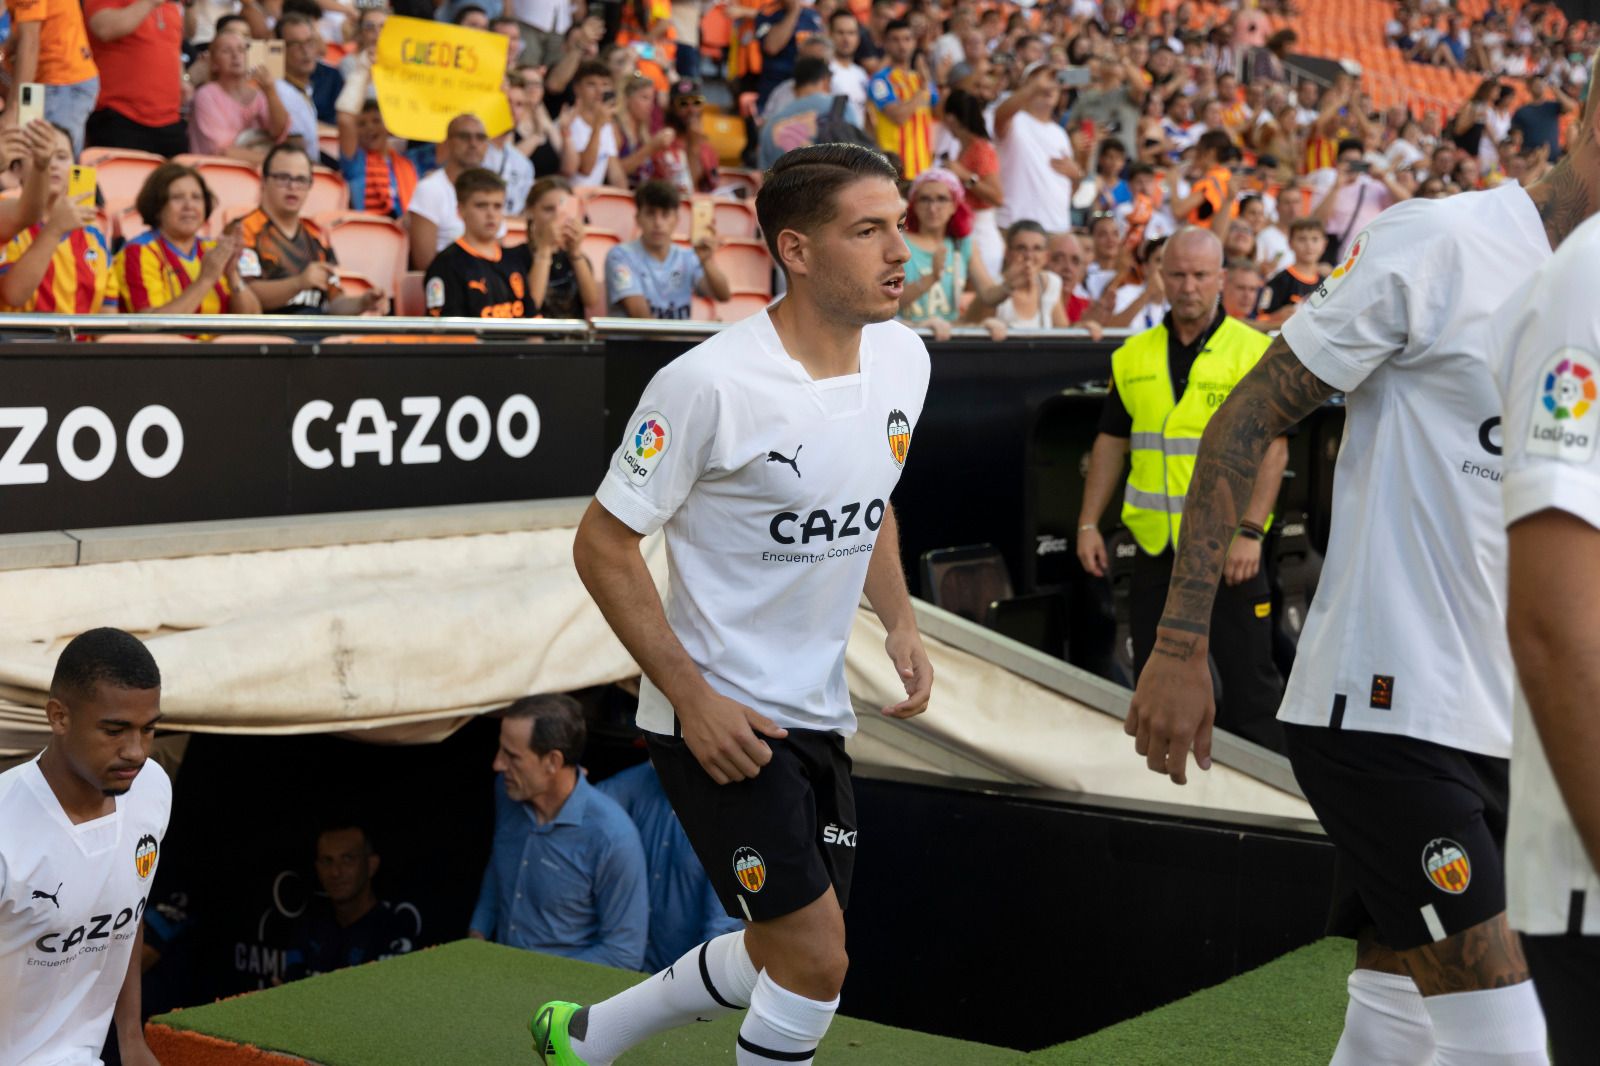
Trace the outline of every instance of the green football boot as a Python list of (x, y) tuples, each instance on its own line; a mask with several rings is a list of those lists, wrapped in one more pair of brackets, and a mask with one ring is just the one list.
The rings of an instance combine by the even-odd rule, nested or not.
[(579, 1004), (562, 1001), (552, 1001), (544, 1004), (535, 1012), (529, 1024), (536, 1052), (545, 1066), (588, 1066), (571, 1048), (569, 1037), (569, 1024), (574, 1014), (581, 1009)]

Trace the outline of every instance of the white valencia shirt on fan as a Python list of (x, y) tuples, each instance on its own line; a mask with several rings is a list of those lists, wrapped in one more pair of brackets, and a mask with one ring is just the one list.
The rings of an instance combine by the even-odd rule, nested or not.
[(1286, 722), (1323, 727), (1340, 717), (1342, 728), (1400, 735), (1494, 757), (1510, 756), (1512, 668), (1504, 627), (1505, 547), (1500, 511), (1500, 402), (1487, 357), (1496, 314), (1513, 291), (1551, 257), (1550, 245), (1536, 207), (1521, 187), (1509, 182), (1492, 191), (1401, 203), (1385, 211), (1354, 241), (1349, 255), (1284, 325), (1281, 336), (1316, 377), (1346, 394), (1346, 422), (1336, 467), (1327, 557), (1278, 717)]
[(167, 774), (152, 760), (147, 762), (110, 815), (73, 825), (34, 760), (0, 774), (0, 1062), (10, 1066), (93, 1066), (99, 1062), (115, 1003), (129, 968), (132, 948), (146, 907), (170, 813), (172, 790)]
[[(1594, 279), (1600, 276), (1600, 220), (1598, 216), (1580, 225), (1505, 312), (1504, 361), (1495, 374), (1504, 396), (1505, 478), (1503, 484), (1504, 520), (1507, 526), (1548, 508), (1566, 512), (1600, 529), (1600, 319), (1593, 298)], [(1516, 689), (1506, 861), (1508, 915), (1513, 928), (1534, 935), (1600, 935), (1600, 884), (1555, 781), (1519, 684)], [(1582, 914), (1573, 913), (1576, 898)]]
[[(893, 321), (862, 329), (859, 373), (816, 381), (785, 350), (765, 310), (730, 327), (663, 367), (646, 388), (595, 498), (606, 510), (641, 535), (664, 529), (670, 574), (665, 606), (668, 623), (713, 689), (764, 714), (780, 726), (852, 734), (856, 724), (844, 675), (845, 650), (874, 547), (923, 407), (930, 369), (926, 346), (913, 331)], [(673, 734), (674, 714), (664, 695), (646, 678), (641, 687), (637, 722), (644, 730)]]

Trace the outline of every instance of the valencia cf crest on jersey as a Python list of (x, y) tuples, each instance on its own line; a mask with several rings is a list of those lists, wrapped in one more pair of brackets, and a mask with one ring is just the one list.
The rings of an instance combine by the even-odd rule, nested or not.
[(136, 870), (141, 880), (148, 878), (155, 868), (158, 855), (158, 844), (153, 835), (145, 834), (138, 839), (134, 852), (134, 861)]
[(897, 466), (903, 467), (908, 452), (911, 435), (911, 428), (908, 418), (902, 411), (895, 409), (889, 413), (886, 432), (891, 456)]

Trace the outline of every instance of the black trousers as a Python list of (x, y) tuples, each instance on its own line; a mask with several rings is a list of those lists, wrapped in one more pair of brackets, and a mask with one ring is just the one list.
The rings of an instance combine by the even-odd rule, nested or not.
[(1522, 944), (1546, 1019), (1555, 1066), (1569, 1066), (1593, 1062), (1600, 1043), (1600, 1015), (1595, 1008), (1600, 996), (1600, 936), (1532, 936), (1524, 934)]
[[(1238, 587), (1219, 583), (1211, 619), (1210, 656), (1214, 684), (1221, 684), (1215, 726), (1279, 752), (1285, 751), (1284, 735), (1275, 717), (1283, 694), (1283, 681), (1272, 659), (1272, 619), (1270, 615), (1270, 590), (1264, 570)], [(1165, 606), (1174, 558), (1171, 549), (1155, 557), (1139, 551), (1135, 560), (1130, 589), (1130, 623), (1136, 676), (1141, 673), (1154, 647), (1156, 630)]]
[(182, 120), (168, 126), (152, 127), (140, 124), (112, 109), (102, 108), (92, 112), (86, 124), (85, 143), (89, 146), (139, 150), (156, 153), (169, 158), (189, 151), (186, 123)]

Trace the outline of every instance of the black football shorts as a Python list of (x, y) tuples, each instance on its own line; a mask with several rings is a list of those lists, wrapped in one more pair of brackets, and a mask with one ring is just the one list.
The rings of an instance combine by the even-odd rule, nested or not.
[(1334, 898), (1328, 933), (1354, 938), (1365, 926), (1375, 926), (1381, 945), (1403, 951), (1440, 941), (1505, 911), (1503, 852), (1507, 822), (1509, 761), (1403, 736), (1284, 723), (1289, 757), (1299, 784), (1337, 852)]
[(842, 908), (848, 903), (858, 832), (850, 762), (841, 736), (831, 732), (790, 729), (785, 739), (763, 738), (774, 756), (755, 778), (720, 786), (712, 780), (681, 738), (646, 733), (648, 749), (664, 790), (728, 915), (744, 921), (767, 921), (792, 913), (818, 900), (831, 884)]

